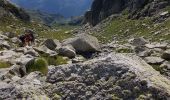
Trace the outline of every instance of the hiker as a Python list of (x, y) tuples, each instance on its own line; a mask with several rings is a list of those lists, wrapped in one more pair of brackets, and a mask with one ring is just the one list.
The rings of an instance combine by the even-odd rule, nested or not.
[(24, 34), (25, 32), (25, 34), (19, 36), (20, 41), (22, 42), (21, 46), (29, 46), (33, 44), (35, 40), (34, 33), (33, 31), (29, 30), (25, 30)]

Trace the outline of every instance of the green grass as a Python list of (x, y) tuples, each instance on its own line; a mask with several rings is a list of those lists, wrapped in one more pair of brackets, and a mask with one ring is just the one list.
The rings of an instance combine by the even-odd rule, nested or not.
[(56, 61), (57, 65), (67, 64), (68, 59), (65, 58), (61, 56), (58, 56)]
[(47, 74), (48, 70), (48, 66), (47, 61), (43, 58), (40, 58), (36, 59), (26, 65), (26, 69), (28, 73), (35, 71), (39, 71), (43, 73), (45, 76)]
[[(129, 19), (125, 16), (127, 15), (123, 15), (122, 17), (115, 18), (111, 21), (112, 22), (105, 27), (104, 26), (103, 32), (95, 33), (94, 31), (93, 35), (97, 37), (100, 41), (104, 43), (111, 42), (115, 36), (119, 41), (128, 41), (126, 40), (132, 37), (137, 37), (144, 36), (146, 38), (152, 39), (154, 41), (159, 41), (160, 39), (167, 40), (170, 38), (170, 35), (165, 35), (165, 33), (170, 32), (165, 28), (170, 29), (170, 20), (168, 20), (164, 22), (160, 23), (156, 25), (152, 20), (154, 19), (150, 18), (147, 18), (135, 20)], [(154, 35), (154, 33), (160, 31), (161, 29), (161, 33), (156, 35)]]
[(47, 61), (48, 65), (52, 65), (57, 66), (58, 65), (67, 64), (68, 60), (69, 59), (66, 59), (62, 56), (57, 55), (57, 56), (50, 57), (49, 55), (44, 54), (40, 54), (42, 58), (43, 58)]
[(31, 29), (35, 31), (40, 37), (49, 38), (61, 40), (63, 40), (72, 36), (72, 34), (70, 32), (66, 33), (66, 32), (71, 30), (77, 27), (78, 26), (72, 26), (66, 25), (62, 26), (56, 25), (58, 26), (49, 27), (45, 25), (40, 24), (36, 22), (23, 22), (22, 20), (16, 19), (9, 17), (5, 17), (0, 19), (0, 31), (5, 32), (13, 32), (17, 34), (23, 34), (24, 30), (27, 29)]
[(122, 49), (117, 49), (116, 52), (119, 53), (133, 53), (133, 50), (129, 48), (120, 48)]
[(6, 62), (0, 61), (0, 68), (8, 68), (12, 65), (10, 63)]

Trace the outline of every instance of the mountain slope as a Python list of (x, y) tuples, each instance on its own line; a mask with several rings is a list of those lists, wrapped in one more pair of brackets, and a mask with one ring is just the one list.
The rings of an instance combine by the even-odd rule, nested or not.
[(42, 23), (43, 24), (50, 25), (56, 22), (63, 22), (65, 20), (63, 16), (58, 14), (51, 14), (37, 10), (26, 10), (26, 12), (30, 15), (31, 19), (31, 20)]
[(58, 14), (58, 13), (66, 17), (74, 16), (78, 16), (83, 14), (88, 8), (89, 10), (92, 0), (61, 0), (63, 1), (59, 0), (10, 0), (14, 3), (15, 3), (20, 6), (24, 8), (35, 10), (40, 10), (45, 12)]
[(30, 21), (30, 17), (29, 16), (24, 10), (17, 7), (10, 3), (6, 0), (0, 0), (0, 19), (2, 19), (8, 17), (13, 17), (14, 19), (14, 17), (21, 20), (26, 21)]
[(93, 25), (95, 25), (102, 20), (113, 14), (119, 14), (123, 12), (126, 13), (128, 13), (129, 17), (130, 18), (137, 19), (142, 17), (151, 16), (157, 16), (162, 10), (163, 9), (170, 5), (170, 1), (168, 0), (94, 0), (93, 5), (92, 3), (91, 11), (87, 12), (85, 16), (86, 16), (86, 22), (88, 22), (92, 24)]

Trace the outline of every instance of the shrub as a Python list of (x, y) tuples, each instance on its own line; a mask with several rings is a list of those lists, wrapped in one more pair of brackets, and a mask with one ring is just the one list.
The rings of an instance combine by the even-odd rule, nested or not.
[(36, 59), (30, 62), (26, 65), (26, 69), (28, 73), (35, 71), (39, 71), (43, 73), (43, 74), (47, 74), (48, 70), (48, 65), (46, 60), (42, 58), (37, 58), (39, 59)]

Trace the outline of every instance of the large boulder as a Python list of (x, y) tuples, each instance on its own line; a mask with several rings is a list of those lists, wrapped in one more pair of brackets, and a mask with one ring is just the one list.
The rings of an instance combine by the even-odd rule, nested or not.
[(101, 100), (117, 98), (118, 99), (131, 100), (140, 99), (141, 97), (145, 99), (161, 99), (165, 100), (169, 98), (170, 96), (170, 80), (169, 80), (163, 76), (144, 61), (138, 57), (134, 55), (128, 54), (116, 54), (112, 53), (104, 56), (81, 63), (76, 64), (72, 64), (57, 66), (50, 69), (49, 70), (47, 77), (47, 82), (55, 84), (54, 85), (54, 86), (50, 88), (51, 92), (51, 94), (56, 93), (60, 93), (62, 99), (70, 99), (68, 98), (77, 99), (103, 99)]
[(100, 50), (100, 45), (97, 38), (87, 34), (79, 34), (81, 35), (77, 35), (76, 37), (68, 39), (66, 41), (65, 40), (63, 44), (66, 45), (71, 45), (75, 48), (76, 52), (82, 52), (80, 53), (85, 52), (95, 52)]
[(64, 46), (59, 49), (59, 54), (63, 56), (69, 57), (70, 58), (74, 58), (76, 55), (75, 49), (70, 45), (66, 45), (68, 46)]
[(51, 50), (55, 50), (56, 48), (56, 47), (60, 45), (60, 42), (56, 40), (50, 39), (46, 39), (43, 44), (48, 48)]

